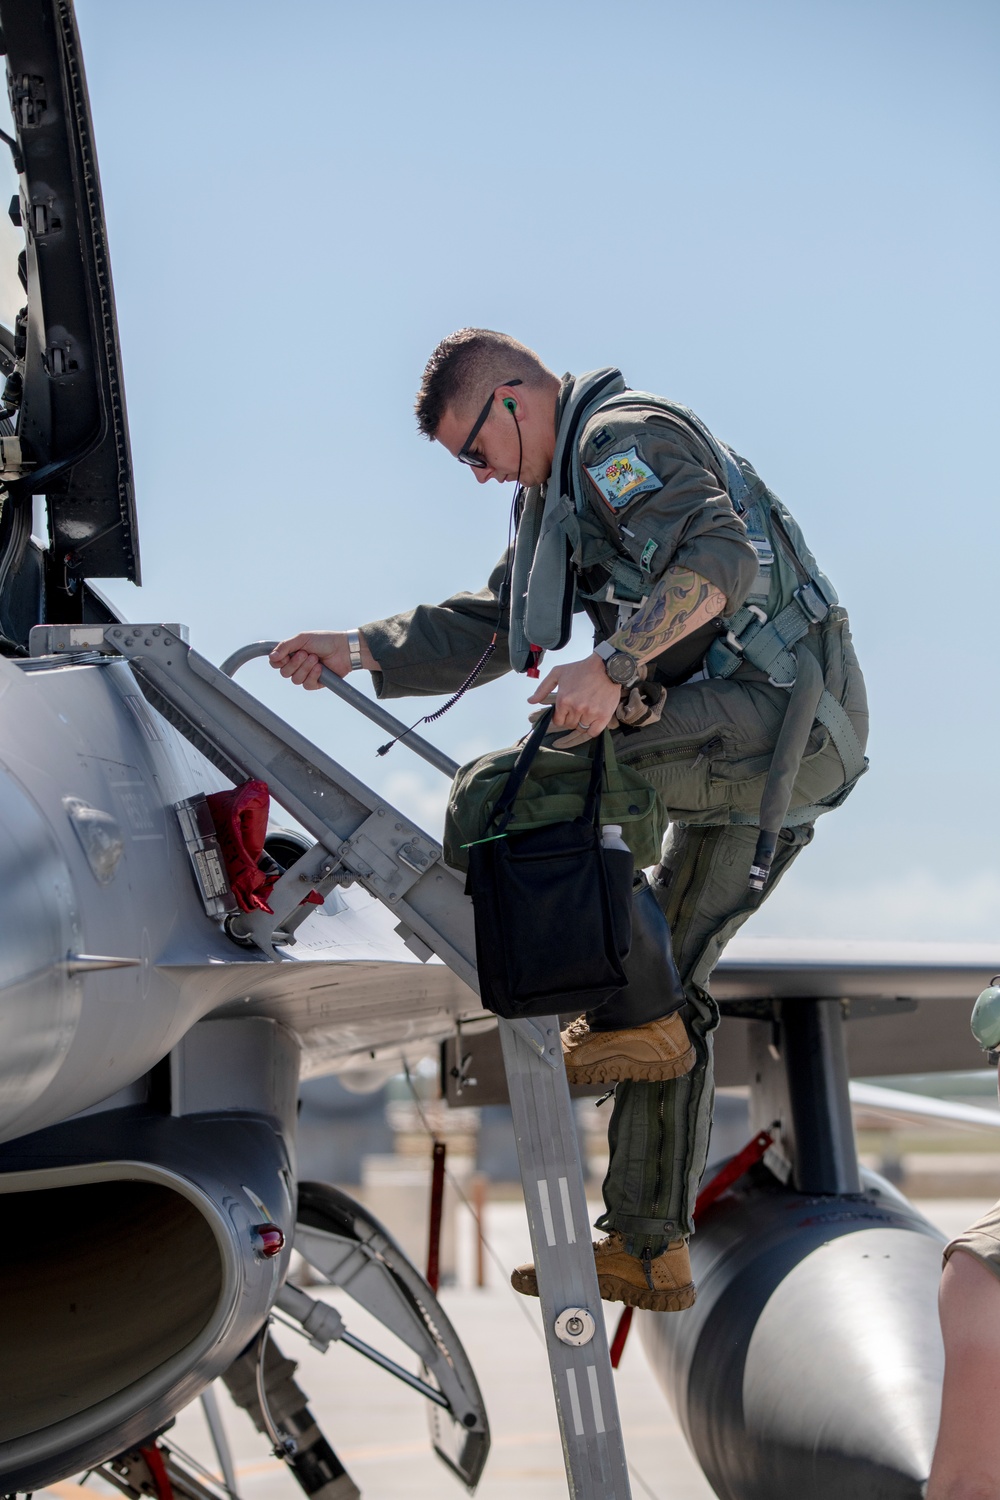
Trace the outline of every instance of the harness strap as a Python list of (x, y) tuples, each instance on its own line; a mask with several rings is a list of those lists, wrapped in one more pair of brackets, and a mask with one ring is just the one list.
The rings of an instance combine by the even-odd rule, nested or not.
[[(813, 822), (817, 817), (841, 803), (868, 768), (868, 763), (853, 725), (845, 709), (828, 690), (824, 689), (815, 710), (814, 719), (828, 729), (844, 768), (844, 783), (826, 798), (812, 804), (801, 805), (787, 810), (781, 820), (781, 827), (794, 827)], [(761, 814), (731, 810), (717, 822), (756, 827), (761, 827)]]
[(868, 764), (856, 732), (848, 714), (841, 704), (828, 690), (824, 690), (816, 711), (816, 720), (824, 725), (829, 732), (843, 764), (845, 773), (845, 782), (852, 784), (864, 773)]
[[(627, 602), (638, 603), (650, 592), (651, 580), (644, 576), (638, 566), (614, 553), (614, 549), (608, 545), (607, 553), (596, 553), (589, 562), (589, 567), (601, 567), (608, 573), (610, 582), (614, 585), (615, 594), (621, 598), (632, 596)], [(587, 592), (578, 586), (577, 593), (580, 598), (597, 602), (607, 602), (607, 584), (593, 592)]]
[(789, 687), (794, 683), (796, 672), (795, 658), (790, 649), (806, 634), (813, 621), (800, 606), (796, 598), (772, 620), (767, 621), (759, 607), (744, 606), (731, 617), (728, 633), (712, 642), (707, 655), (707, 666), (710, 677), (730, 677), (745, 660), (768, 675), (775, 685)]
[[(782, 828), (795, 827), (814, 822), (817, 817), (831, 809), (832, 804), (817, 803), (789, 809), (782, 822)], [(718, 820), (729, 824), (754, 827), (760, 827), (759, 815), (734, 811), (724, 820)]]

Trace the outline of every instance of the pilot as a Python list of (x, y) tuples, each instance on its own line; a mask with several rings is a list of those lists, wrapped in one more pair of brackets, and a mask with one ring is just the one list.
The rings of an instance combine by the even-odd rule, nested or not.
[[(688, 1002), (683, 1012), (629, 1031), (591, 1032), (582, 1017), (562, 1034), (569, 1080), (615, 1084), (602, 1239), (594, 1246), (602, 1297), (653, 1310), (682, 1310), (695, 1300), (688, 1251), (695, 1197), (706, 1161), (713, 1102), (712, 1033), (720, 1017), (708, 980), (727, 942), (812, 838), (815, 816), (842, 801), (866, 766), (867, 701), (845, 614), (792, 519), (747, 463), (722, 445), (692, 412), (661, 397), (628, 390), (617, 369), (559, 378), (531, 350), (505, 333), (465, 328), (442, 340), (428, 362), (416, 401), (418, 429), (471, 469), (477, 481), (515, 482), (516, 537), (482, 588), (345, 631), (305, 631), (278, 644), (270, 662), (297, 685), (318, 689), (321, 665), (340, 675), (366, 668), (379, 697), (455, 693), (512, 669), (540, 677), (529, 704), (552, 703), (561, 746), (580, 745), (612, 726), (617, 756), (659, 789), (669, 819), (653, 884), (668, 923)], [(594, 626), (594, 651), (545, 673), (542, 652), (566, 645), (574, 610), (585, 609)], [(511, 1277), (517, 1290), (538, 1295), (533, 1268), (527, 1265)], [(761, 829), (763, 798), (774, 828)]]

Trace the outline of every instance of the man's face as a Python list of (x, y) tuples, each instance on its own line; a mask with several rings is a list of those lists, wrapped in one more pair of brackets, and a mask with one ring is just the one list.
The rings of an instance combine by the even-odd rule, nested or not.
[[(514, 388), (501, 387), (495, 392), (491, 408), (472, 445), (471, 451), (485, 460), (485, 467), (469, 469), (480, 484), (495, 478), (500, 484), (516, 480), (520, 469), (520, 482), (527, 486), (544, 483), (549, 477), (554, 449), (554, 429), (551, 415), (541, 421), (530, 392), (519, 386)], [(478, 414), (479, 407), (474, 411), (447, 409), (434, 437), (457, 459), (463, 448)], [(505, 397), (516, 404), (512, 413), (503, 404)]]

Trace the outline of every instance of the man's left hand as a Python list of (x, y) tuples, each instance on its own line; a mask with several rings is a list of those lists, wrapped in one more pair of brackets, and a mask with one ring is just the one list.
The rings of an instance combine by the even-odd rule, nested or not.
[(572, 748), (600, 735), (613, 720), (621, 698), (621, 688), (608, 678), (602, 659), (594, 654), (584, 660), (554, 668), (547, 676), (529, 699), (529, 703), (550, 703), (556, 705), (550, 728), (573, 731), (555, 743), (553, 748)]

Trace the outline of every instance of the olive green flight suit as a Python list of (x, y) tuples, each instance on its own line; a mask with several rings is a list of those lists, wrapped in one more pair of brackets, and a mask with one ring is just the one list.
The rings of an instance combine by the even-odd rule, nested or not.
[[(725, 821), (731, 813), (756, 813), (788, 695), (745, 661), (731, 678), (703, 678), (698, 670), (720, 626), (713, 620), (650, 663), (669, 695), (658, 723), (615, 733), (617, 755), (657, 787), (669, 812), (657, 896), (669, 920), (676, 960), (689, 1000), (685, 1017), (698, 1058), (690, 1075), (667, 1083), (619, 1083), (609, 1130), (610, 1158), (600, 1228), (621, 1230), (632, 1253), (659, 1253), (668, 1241), (691, 1232), (694, 1201), (707, 1156), (713, 1099), (712, 1034), (720, 1015), (708, 989), (710, 974), (729, 939), (751, 913), (747, 885), (758, 829)], [(617, 630), (618, 607), (604, 598), (610, 575), (600, 559), (611, 551), (641, 566), (652, 586), (672, 564), (696, 571), (725, 594), (727, 616), (740, 608), (757, 579), (758, 558), (733, 507), (714, 453), (690, 425), (655, 408), (596, 412), (579, 434), (580, 454), (587, 481), (582, 566), (577, 564), (577, 587), (595, 624), (595, 640), (605, 639)], [(500, 559), (485, 588), (360, 627), (381, 670), (372, 674), (378, 697), (451, 693), (460, 686), (494, 633), (506, 558)], [(844, 610), (836, 607), (798, 645), (815, 653), (824, 669), (827, 687), (844, 706), (863, 746), (867, 736), (867, 704)], [(795, 785), (792, 805), (809, 805), (837, 791), (844, 781), (844, 767), (826, 729), (814, 725)], [(809, 824), (783, 829), (767, 890), (773, 889), (814, 830)], [(503, 615), (495, 654), (479, 680), (484, 683), (510, 669)], [(559, 423), (570, 377), (560, 392)], [(628, 464), (637, 494), (630, 498)]]

